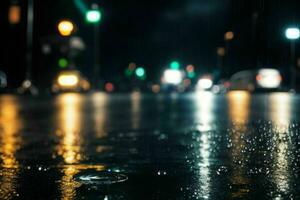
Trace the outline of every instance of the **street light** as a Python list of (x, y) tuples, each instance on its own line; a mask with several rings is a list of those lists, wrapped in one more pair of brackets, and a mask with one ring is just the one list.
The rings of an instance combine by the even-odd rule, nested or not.
[(59, 22), (57, 27), (59, 32), (62, 36), (70, 36), (74, 30), (74, 25), (71, 21), (67, 20), (63, 20)]
[(94, 24), (94, 86), (96, 89), (98, 80), (100, 68), (99, 63), (99, 24), (101, 20), (101, 17), (102, 15), (97, 4), (93, 4), (92, 7), (92, 9), (86, 12), (86, 22), (92, 24)]
[(300, 36), (300, 32), (298, 28), (287, 28), (285, 32), (286, 38), (292, 40), (298, 39)]
[(291, 88), (294, 89), (295, 89), (296, 77), (294, 64), (295, 60), (295, 42), (300, 36), (300, 32), (298, 28), (294, 27), (291, 27), (286, 29), (285, 34), (286, 38), (290, 40), (290, 57), (291, 61), (290, 65), (291, 79)]
[(18, 90), (19, 93), (24, 94), (27, 92), (28, 92), (33, 95), (37, 95), (38, 94), (38, 90), (32, 82), (32, 63), (33, 43), (33, 34), (34, 14), (34, 0), (28, 0), (27, 5), (27, 18), (26, 37), (26, 45), (27, 49), (26, 56), (26, 65), (27, 63), (26, 75), (25, 79), (22, 83)]
[(20, 23), (21, 17), (21, 9), (19, 5), (14, 5), (10, 6), (8, 14), (9, 23), (12, 24), (16, 24)]
[(231, 31), (229, 31), (224, 34), (224, 39), (225, 41), (229, 41), (233, 39), (234, 37), (234, 33)]
[(87, 10), (86, 17), (86, 21), (90, 23), (96, 23), (100, 22), (101, 18), (101, 12), (98, 10), (89, 10), (88, 12)]
[(171, 69), (178, 70), (180, 67), (180, 63), (177, 61), (173, 61), (172, 63), (171, 61), (170, 67)]

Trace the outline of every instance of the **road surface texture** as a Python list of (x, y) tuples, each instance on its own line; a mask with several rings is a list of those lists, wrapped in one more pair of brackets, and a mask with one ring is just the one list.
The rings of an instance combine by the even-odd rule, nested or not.
[(142, 94), (137, 92), (129, 94), (107, 94), (103, 93), (81, 94), (69, 93), (44, 97), (32, 97), (8, 95), (0, 95), (0, 199), (54, 199), (71, 200), (75, 199), (130, 200), (140, 200), (237, 199), (300, 199), (299, 165), (300, 167), (300, 96), (287, 93), (252, 94), (237, 91), (222, 95), (215, 95), (208, 92), (184, 94)]

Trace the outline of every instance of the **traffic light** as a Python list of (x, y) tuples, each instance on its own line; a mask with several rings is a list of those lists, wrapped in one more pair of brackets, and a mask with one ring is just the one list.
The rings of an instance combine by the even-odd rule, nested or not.
[(70, 36), (74, 30), (74, 25), (71, 21), (67, 20), (63, 20), (59, 22), (58, 27), (57, 27), (60, 34), (60, 35), (65, 36)]
[(66, 68), (68, 65), (69, 64), (67, 59), (63, 58), (61, 58), (58, 60), (58, 64), (60, 68)]
[(186, 68), (187, 76), (188, 78), (193, 79), (196, 75), (194, 70), (194, 66), (192, 65), (188, 65)]
[(100, 10), (96, 9), (94, 10), (90, 10), (86, 12), (86, 21), (89, 23), (99, 23), (101, 20), (101, 14)]
[(146, 77), (146, 72), (144, 68), (142, 67), (138, 67), (137, 69), (136, 67), (135, 74), (136, 75), (138, 79), (144, 80)]
[(177, 61), (173, 61), (172, 63), (171, 61), (170, 67), (171, 69), (178, 70), (180, 67), (180, 63)]

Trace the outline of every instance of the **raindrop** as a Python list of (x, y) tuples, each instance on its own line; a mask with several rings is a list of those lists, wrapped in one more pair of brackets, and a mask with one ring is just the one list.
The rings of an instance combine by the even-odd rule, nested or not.
[(223, 166), (222, 165), (219, 169), (218, 167), (217, 174), (219, 175), (227, 173), (228, 171), (227, 167)]
[(159, 170), (157, 173), (157, 175), (162, 176), (168, 175), (167, 174), (167, 172), (163, 170)]

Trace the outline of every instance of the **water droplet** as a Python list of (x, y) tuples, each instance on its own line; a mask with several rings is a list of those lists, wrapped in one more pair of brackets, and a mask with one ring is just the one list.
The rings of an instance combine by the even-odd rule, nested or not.
[(217, 173), (219, 175), (223, 174), (228, 172), (228, 171), (227, 167), (223, 166), (222, 166), (218, 168)]

